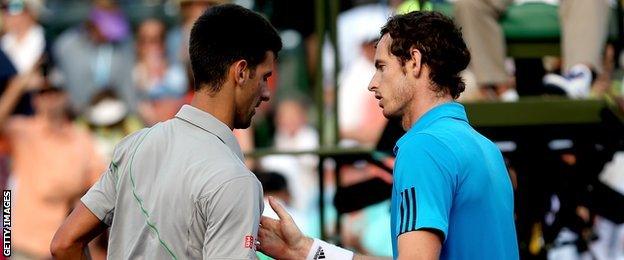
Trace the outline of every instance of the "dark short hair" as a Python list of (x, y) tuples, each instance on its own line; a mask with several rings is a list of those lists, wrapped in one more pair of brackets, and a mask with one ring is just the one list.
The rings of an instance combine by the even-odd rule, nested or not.
[(276, 57), (282, 46), (281, 40), (275, 28), (264, 18), (260, 14), (234, 4), (226, 4), (210, 8), (201, 15), (194, 24), (190, 34), (189, 49), (191, 65), (194, 76), (195, 90), (200, 90), (203, 85), (210, 85), (213, 92), (218, 92), (225, 79), (229, 66), (238, 60), (245, 59), (252, 70), (265, 59), (267, 51), (272, 51)]
[(410, 48), (414, 47), (420, 51), (422, 56), (422, 64), (428, 66), (431, 80), (438, 91), (447, 91), (453, 98), (457, 98), (465, 89), (465, 85), (459, 73), (466, 68), (470, 61), (470, 53), (462, 37), (461, 31), (451, 19), (437, 12), (423, 11), (416, 11), (392, 17), (381, 30), (381, 35), (388, 34), (392, 40), (389, 52), (398, 57), (402, 64), (411, 59)]

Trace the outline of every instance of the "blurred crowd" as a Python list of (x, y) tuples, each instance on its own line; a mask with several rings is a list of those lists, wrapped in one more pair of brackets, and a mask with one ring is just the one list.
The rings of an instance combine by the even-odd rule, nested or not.
[[(219, 4), (233, 2), (263, 12), (280, 31), (285, 46), (269, 82), (273, 100), (260, 108), (250, 129), (234, 131), (244, 152), (250, 153), (259, 148), (272, 148), (285, 151), (307, 151), (319, 148), (318, 113), (336, 108), (338, 145), (342, 147), (376, 147), (387, 122), (379, 110), (377, 100), (366, 89), (375, 70), (374, 54), (380, 28), (393, 13), (432, 9), (432, 4), (445, 1), (391, 0), (341, 0), (337, 24), (337, 48), (315, 31), (314, 1), (262, 0), (173, 0), (135, 1), (95, 0), (87, 1), (1, 0), (0, 33), (0, 185), (13, 191), (13, 259), (44, 259), (50, 257), (49, 244), (54, 233), (77, 201), (106, 168), (115, 144), (130, 133), (174, 117), (180, 107), (190, 101), (193, 94), (193, 77), (190, 71), (188, 52), (188, 37), (194, 21), (206, 9)], [(586, 0), (536, 1), (560, 6), (562, 57), (541, 59), (548, 69), (538, 81), (541, 91), (527, 91), (517, 84), (513, 60), (505, 55), (505, 40), (498, 22), (512, 1), (498, 0), (456, 0), (454, 15), (472, 52), (472, 62), (465, 74), (469, 86), (460, 101), (467, 102), (483, 100), (512, 102), (525, 95), (558, 95), (581, 99), (622, 93), (613, 83), (615, 53), (613, 45), (607, 42), (608, 12), (615, 4), (607, 0)], [(248, 157), (247, 164), (259, 177), (266, 193), (283, 201), (304, 232), (314, 237), (320, 237), (318, 156), (308, 155), (272, 155), (259, 158)], [(346, 246), (375, 255), (391, 255), (389, 223), (389, 201), (384, 201), (366, 209), (342, 216), (341, 239)], [(346, 186), (377, 178), (391, 183), (389, 173), (364, 161), (340, 167), (340, 184)], [(624, 228), (607, 222), (595, 222), (610, 234), (609, 240), (599, 240), (601, 259), (624, 259)], [(615, 189), (624, 194), (624, 156), (618, 153), (604, 171)], [(334, 166), (322, 165), (329, 194), (335, 191)], [(105, 256), (105, 237), (89, 247), (96, 258)], [(326, 101), (313, 100), (313, 92), (320, 79)], [(135, 13), (137, 5), (163, 11)], [(72, 15), (82, 20), (65, 24), (57, 21)], [(329, 205), (325, 212), (330, 219), (338, 213)], [(331, 234), (336, 223), (330, 222), (326, 228)], [(74, 6), (86, 7), (74, 12), (69, 9)], [(265, 207), (265, 215), (272, 215), (270, 207)], [(331, 206), (332, 195), (324, 200)], [(311, 109), (319, 104), (325, 109)]]

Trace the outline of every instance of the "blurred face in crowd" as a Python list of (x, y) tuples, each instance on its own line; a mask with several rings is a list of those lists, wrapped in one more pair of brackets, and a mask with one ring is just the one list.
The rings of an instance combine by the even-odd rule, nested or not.
[(385, 34), (378, 43), (375, 54), (375, 63), (376, 71), (367, 89), (375, 94), (375, 98), (379, 100), (379, 105), (383, 111), (383, 115), (388, 118), (402, 117), (407, 110), (411, 101), (414, 97), (414, 90), (413, 85), (404, 65), (402, 65), (398, 57), (390, 53), (390, 47), (392, 40), (388, 34)]
[(24, 3), (16, 2), (16, 4), (9, 4), (8, 5), (6, 1), (2, 1), (0, 5), (2, 12), (1, 16), (3, 20), (4, 25), (4, 30), (8, 33), (13, 33), (24, 32), (34, 24), (34, 19), (28, 11)]
[(307, 122), (307, 118), (305, 110), (301, 104), (296, 101), (292, 100), (288, 100), (280, 103), (277, 109), (276, 116), (276, 122), (278, 130), (291, 136), (297, 133), (297, 131), (303, 127)]
[(251, 120), (256, 110), (261, 103), (270, 100), (270, 93), (268, 87), (268, 78), (272, 75), (272, 71), (274, 66), (275, 56), (273, 52), (267, 51), (264, 61), (257, 65), (255, 69), (248, 69), (248, 75), (241, 85), (236, 88), (236, 97), (235, 95), (236, 110), (234, 124), (234, 128), (241, 129), (248, 128), (251, 124)]
[(37, 113), (40, 114), (52, 116), (61, 116), (65, 115), (66, 110), (68, 103), (68, 97), (66, 93), (62, 90), (54, 89), (50, 88), (46, 88), (39, 91), (35, 96), (33, 100), (34, 107)]
[(164, 41), (165, 27), (163, 23), (155, 19), (147, 20), (140, 25), (137, 34), (137, 50), (139, 58), (145, 58), (150, 55), (160, 56), (164, 54)]
[(90, 37), (93, 42), (99, 44), (108, 42), (106, 38), (99, 29), (93, 22), (89, 21), (86, 24), (87, 31)]

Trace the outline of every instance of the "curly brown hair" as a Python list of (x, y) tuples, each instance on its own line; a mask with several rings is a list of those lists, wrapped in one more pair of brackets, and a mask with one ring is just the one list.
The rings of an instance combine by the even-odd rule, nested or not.
[(405, 14), (393, 16), (381, 30), (381, 36), (388, 34), (392, 40), (389, 52), (398, 57), (402, 64), (411, 59), (410, 48), (414, 47), (420, 51), (422, 56), (421, 62), (430, 69), (430, 78), (437, 91), (447, 92), (456, 100), (465, 89), (465, 84), (459, 73), (466, 68), (470, 61), (470, 54), (462, 36), (461, 31), (451, 19), (438, 12), (424, 11), (416, 11)]

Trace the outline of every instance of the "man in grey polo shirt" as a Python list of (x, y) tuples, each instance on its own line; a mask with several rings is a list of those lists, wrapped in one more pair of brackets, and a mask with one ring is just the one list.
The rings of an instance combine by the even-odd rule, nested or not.
[(117, 145), (109, 169), (95, 185), (91, 188), (57, 232), (51, 246), (52, 255), (61, 259), (76, 259), (84, 256), (84, 248), (92, 238), (110, 226), (108, 259), (255, 259), (255, 240), (262, 208), (262, 189), (257, 179), (245, 166), (240, 148), (231, 129), (248, 127), (255, 110), (262, 101), (268, 101), (267, 79), (271, 76), (275, 58), (282, 45), (276, 30), (266, 20), (256, 13), (235, 5), (223, 5), (209, 9), (195, 23), (191, 33), (189, 50), (195, 81), (195, 95), (191, 105), (183, 106), (175, 118), (132, 134)]

